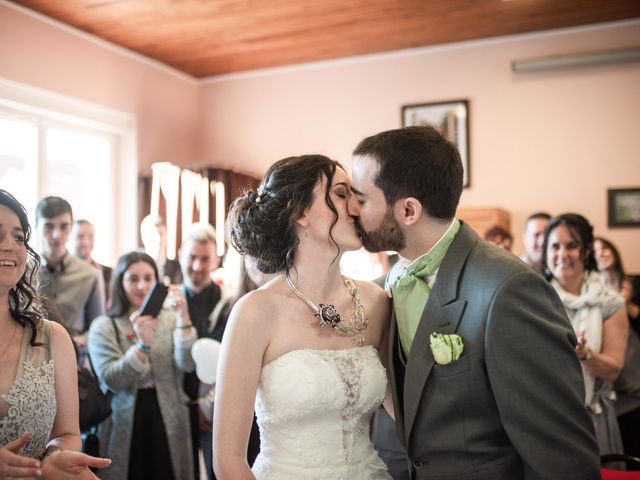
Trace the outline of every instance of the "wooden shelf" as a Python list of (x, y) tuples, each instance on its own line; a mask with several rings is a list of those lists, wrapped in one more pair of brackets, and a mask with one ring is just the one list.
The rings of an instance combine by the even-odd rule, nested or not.
[(457, 210), (457, 216), (472, 228), (482, 237), (488, 229), (495, 226), (499, 226), (511, 232), (510, 212), (499, 208), (462, 208)]

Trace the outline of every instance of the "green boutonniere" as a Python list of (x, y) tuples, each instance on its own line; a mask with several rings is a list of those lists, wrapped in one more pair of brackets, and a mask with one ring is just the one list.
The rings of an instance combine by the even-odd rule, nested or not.
[(464, 348), (463, 342), (460, 336), (456, 334), (446, 334), (433, 332), (430, 337), (430, 348), (435, 360), (438, 365), (446, 365), (459, 359), (463, 352)]

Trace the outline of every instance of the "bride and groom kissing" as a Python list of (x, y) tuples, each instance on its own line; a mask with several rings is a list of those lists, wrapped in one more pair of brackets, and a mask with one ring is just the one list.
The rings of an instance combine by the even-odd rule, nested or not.
[[(551, 285), (516, 257), (481, 240), (455, 213), (463, 187), (462, 163), (456, 147), (431, 127), (410, 127), (383, 132), (365, 139), (354, 150), (351, 181), (341, 165), (319, 154), (281, 159), (267, 171), (257, 191), (248, 192), (234, 202), (229, 215), (231, 241), (239, 252), (255, 257), (260, 271), (281, 274), (237, 303), (229, 320), (220, 357), (214, 416), (214, 462), (217, 479), (391, 479), (368, 437), (371, 414), (383, 402), (396, 421), (397, 433), (406, 451), (411, 479), (485, 480), (504, 479), (594, 479), (599, 478), (599, 457), (592, 423), (585, 407), (581, 368), (575, 351), (576, 339), (562, 305)], [(373, 284), (343, 278), (338, 265), (342, 252), (363, 247), (370, 251), (396, 250), (407, 263), (403, 271), (391, 285), (392, 305), (384, 291)], [(261, 451), (252, 468), (246, 462), (246, 447), (255, 406), (261, 433)]]

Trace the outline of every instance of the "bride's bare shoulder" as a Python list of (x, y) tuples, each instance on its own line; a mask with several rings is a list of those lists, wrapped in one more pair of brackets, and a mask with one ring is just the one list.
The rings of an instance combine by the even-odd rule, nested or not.
[(246, 322), (252, 322), (257, 320), (271, 317), (273, 313), (277, 312), (278, 306), (282, 304), (283, 293), (280, 285), (270, 283), (256, 290), (249, 292), (240, 298), (236, 303), (232, 311), (232, 316), (241, 318)]

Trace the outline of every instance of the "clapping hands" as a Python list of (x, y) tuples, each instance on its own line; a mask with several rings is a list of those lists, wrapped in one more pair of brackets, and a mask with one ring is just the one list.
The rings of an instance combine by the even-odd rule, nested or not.
[(42, 478), (45, 480), (94, 480), (99, 478), (89, 468), (104, 468), (112, 464), (110, 459), (94, 457), (80, 452), (65, 450), (61, 450), (53, 453), (42, 461)]
[(67, 450), (55, 451), (41, 462), (35, 459), (21, 455), (20, 450), (29, 442), (29, 433), (25, 432), (22, 436), (0, 447), (0, 479), (4, 480), (17, 479), (23, 479), (36, 480), (41, 478), (45, 480), (92, 480), (98, 478), (89, 468), (104, 468), (110, 465), (111, 460), (87, 455), (83, 453)]
[(40, 477), (41, 473), (39, 461), (19, 454), (19, 451), (29, 442), (29, 435), (26, 431), (22, 436), (8, 443), (0, 448), (0, 479), (36, 479)]
[(580, 360), (586, 360), (590, 358), (591, 354), (591, 350), (587, 344), (587, 340), (585, 336), (585, 331), (580, 331), (577, 335), (577, 343), (575, 348), (577, 355)]

